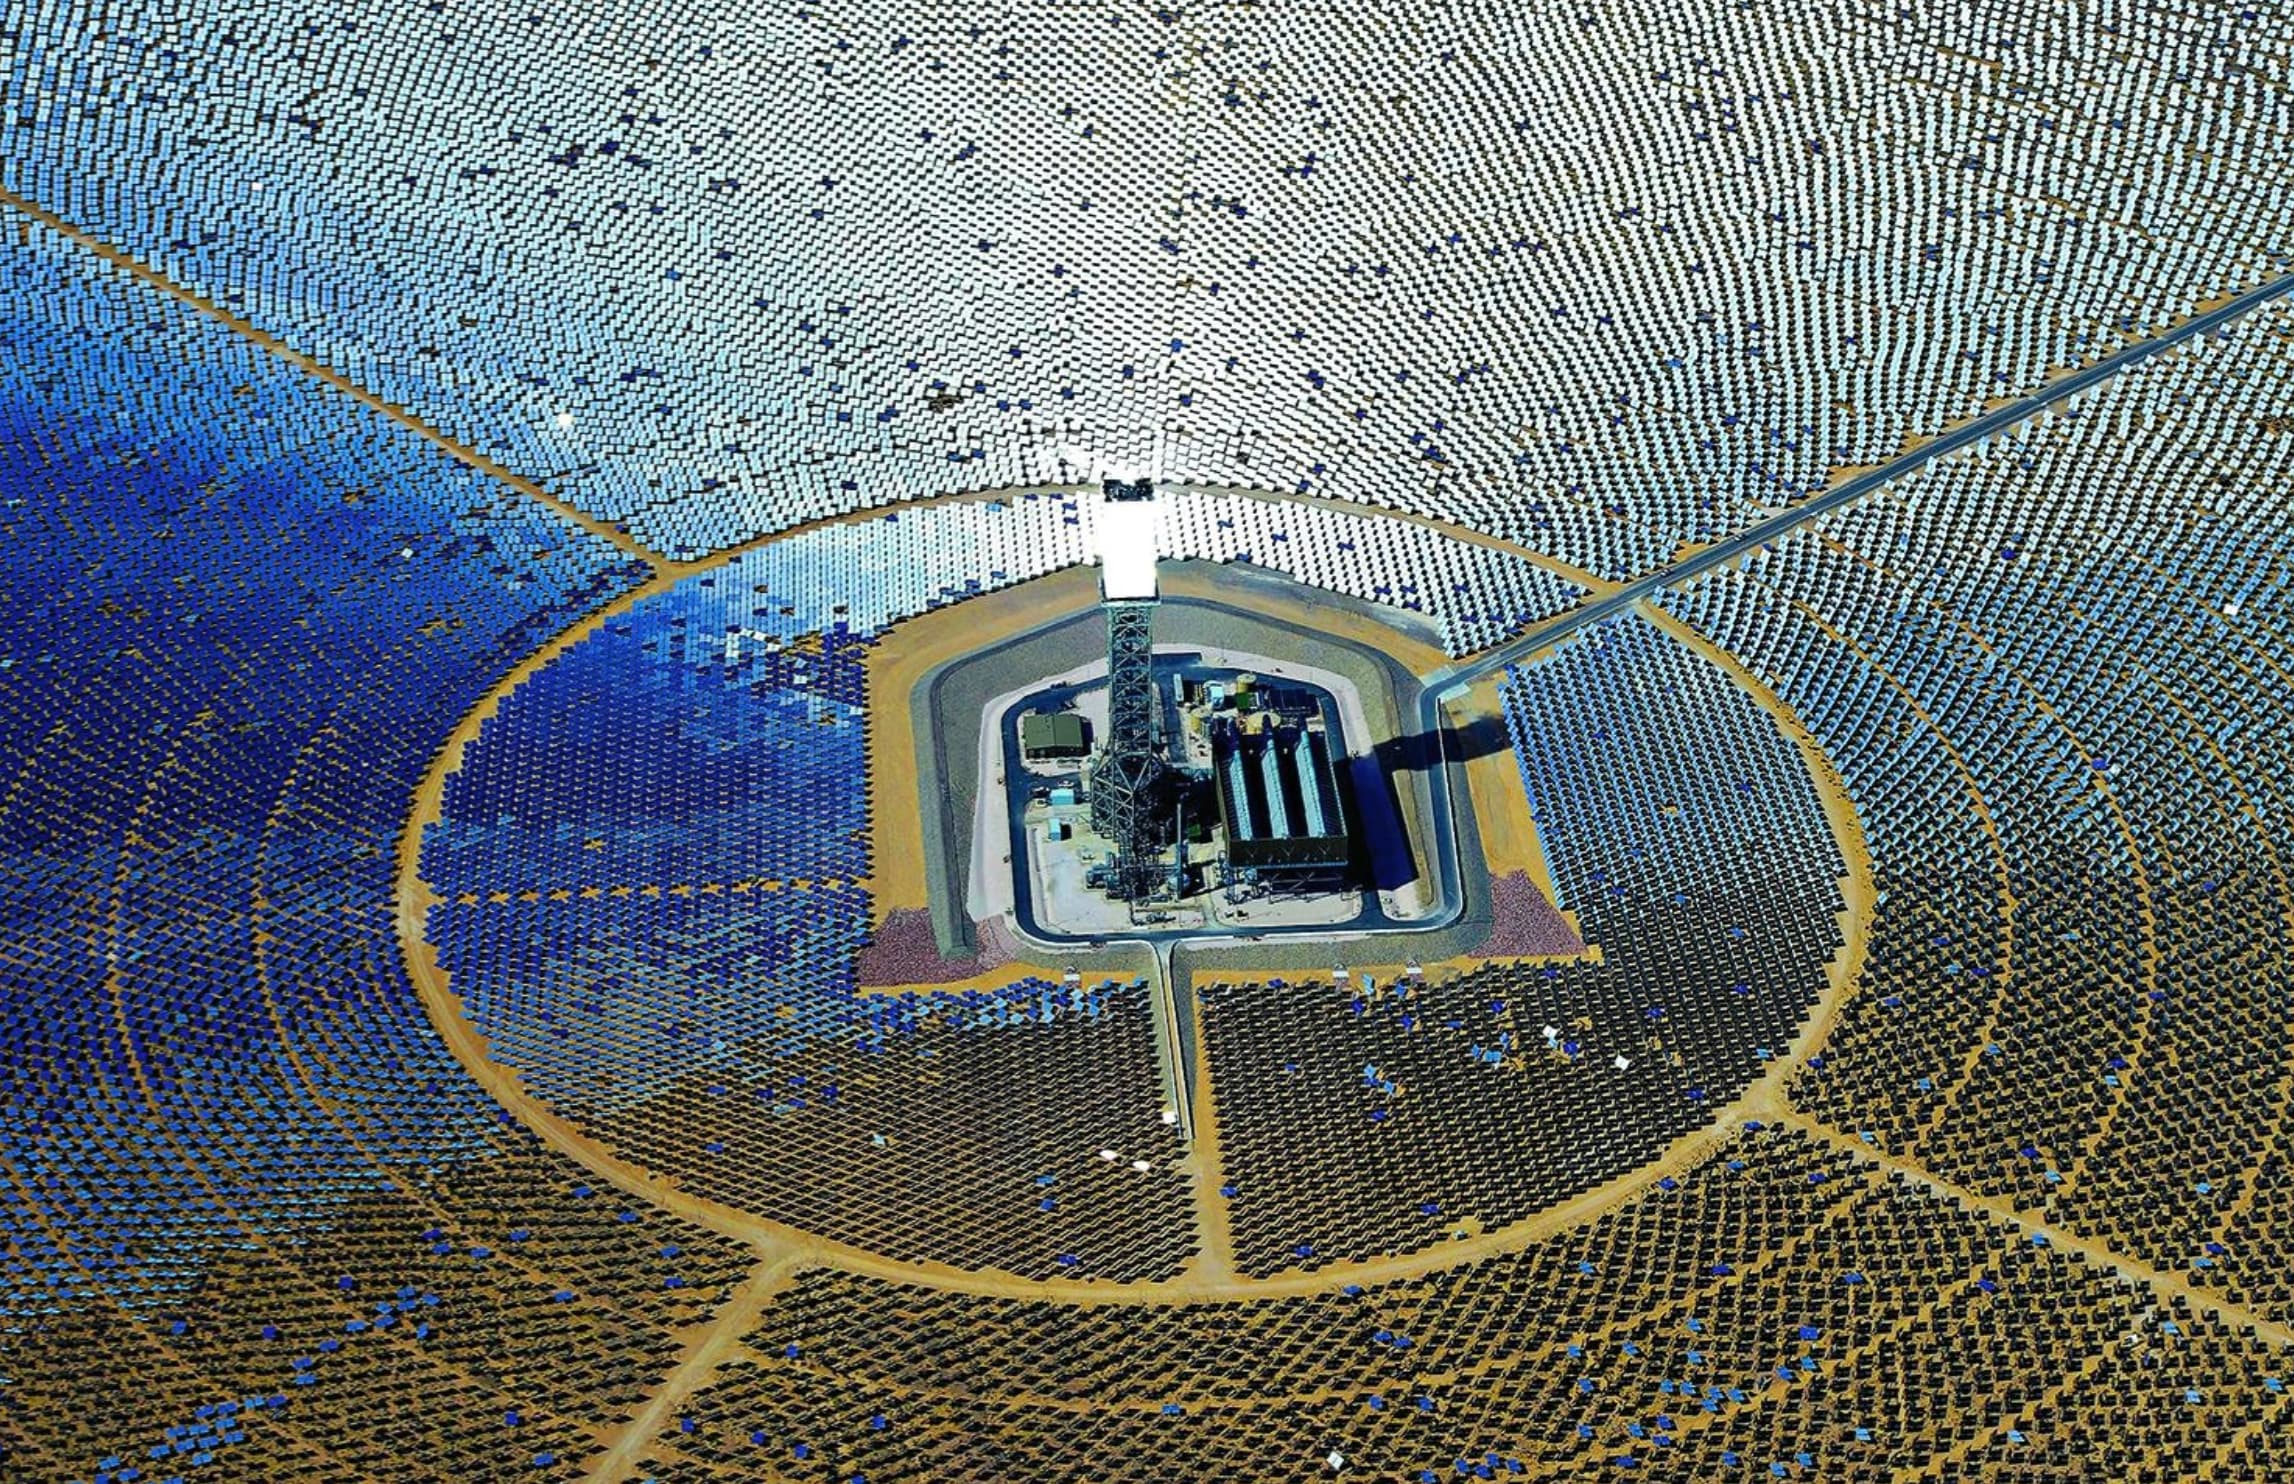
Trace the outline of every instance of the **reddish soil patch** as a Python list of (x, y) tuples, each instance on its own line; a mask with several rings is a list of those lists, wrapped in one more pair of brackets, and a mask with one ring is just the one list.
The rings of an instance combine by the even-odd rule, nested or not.
[(872, 989), (930, 986), (965, 981), (1013, 961), (1012, 947), (996, 921), (977, 925), (978, 948), (970, 955), (952, 960), (939, 954), (927, 910), (898, 907), (890, 912), (855, 959), (857, 986)]
[(1525, 872), (1517, 871), (1490, 879), (1493, 922), (1489, 935), (1469, 953), (1474, 958), (1523, 958), (1576, 956), (1586, 951), (1582, 939)]

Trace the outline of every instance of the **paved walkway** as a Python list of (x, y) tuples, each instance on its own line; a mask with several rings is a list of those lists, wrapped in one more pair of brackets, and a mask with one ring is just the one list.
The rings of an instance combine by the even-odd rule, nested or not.
[(1659, 591), (1718, 568), (1917, 471), (1940, 458), (1981, 443), (2034, 416), (2186, 342), (2215, 331), (2259, 307), (2294, 292), (2294, 270), (2247, 291), (2221, 300), (2162, 332), (2130, 344), (2083, 367), (2057, 375), (2039, 389), (1950, 428), (1903, 453), (1758, 522), (1740, 533), (1603, 593), (1565, 614), (1459, 664), (1444, 667), (1423, 677), (1428, 690), (1447, 693), (1526, 658), (1577, 631), (1623, 613)]

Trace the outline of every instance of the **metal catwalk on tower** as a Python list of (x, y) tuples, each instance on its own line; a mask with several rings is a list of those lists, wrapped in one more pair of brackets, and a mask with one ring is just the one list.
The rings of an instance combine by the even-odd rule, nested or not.
[(1172, 784), (1157, 727), (1158, 703), (1153, 668), (1153, 614), (1158, 599), (1154, 547), (1154, 497), (1151, 483), (1107, 482), (1099, 522), (1103, 605), (1108, 623), (1109, 709), (1106, 739), (1090, 778), (1093, 829), (1109, 841), (1116, 854), (1106, 878), (1114, 894), (1132, 902), (1153, 895), (1171, 874), (1162, 857), (1171, 840)]

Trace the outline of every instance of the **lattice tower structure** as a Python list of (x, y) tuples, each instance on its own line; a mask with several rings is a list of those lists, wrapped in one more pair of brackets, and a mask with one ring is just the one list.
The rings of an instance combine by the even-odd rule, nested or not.
[(1090, 779), (1093, 826), (1117, 852), (1108, 874), (1110, 890), (1124, 899), (1135, 901), (1154, 895), (1170, 873), (1160, 857), (1171, 841), (1173, 797), (1157, 724), (1158, 702), (1152, 656), (1154, 599), (1106, 600), (1109, 674), (1109, 708), (1106, 740)]

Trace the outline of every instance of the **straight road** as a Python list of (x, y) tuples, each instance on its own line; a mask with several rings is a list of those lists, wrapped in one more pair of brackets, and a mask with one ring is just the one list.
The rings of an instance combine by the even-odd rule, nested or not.
[(1424, 677), (1427, 698), (1450, 696), (1469, 684), (1579, 630), (1627, 611), (1653, 593), (1720, 567), (1920, 469), (1938, 459), (1987, 440), (2058, 401), (2073, 397), (2166, 351), (2215, 330), (2294, 289), (2294, 272), (2287, 272), (2151, 337), (2132, 343), (2033, 392), (1948, 431), (1917, 448), (1756, 523), (1739, 534), (1625, 584), (1464, 663), (1446, 666)]

